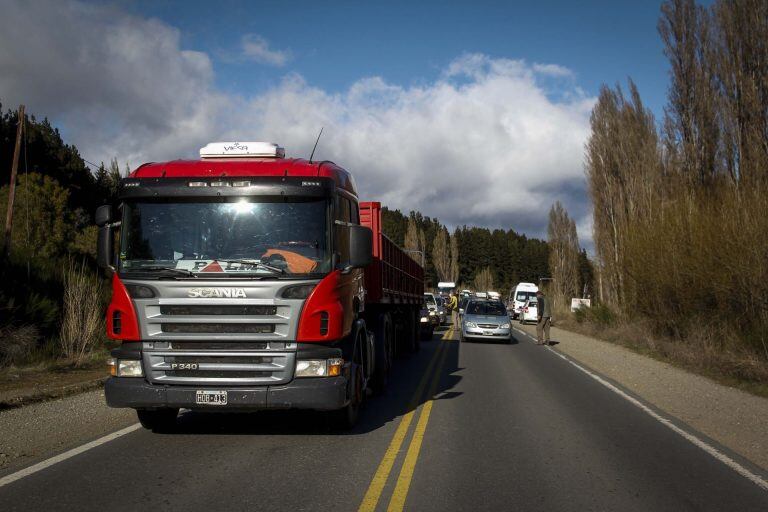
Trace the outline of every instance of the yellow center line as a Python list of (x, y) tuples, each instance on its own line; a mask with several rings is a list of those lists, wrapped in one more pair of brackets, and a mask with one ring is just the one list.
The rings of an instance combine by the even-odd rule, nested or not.
[(358, 512), (374, 512), (382, 492), (407, 433), (432, 370), (444, 349), (444, 345), (440, 344), (435, 351), (408, 407), (408, 411), (402, 418), (378, 468), (360, 505)]
[(423, 406), (411, 441), (392, 496), (387, 511), (390, 512), (399, 512), (403, 510), (418, 458), (429, 419), (433, 403), (433, 398), (437, 390), (447, 353), (447, 350), (443, 350), (431, 383), (428, 398), (426, 402)]

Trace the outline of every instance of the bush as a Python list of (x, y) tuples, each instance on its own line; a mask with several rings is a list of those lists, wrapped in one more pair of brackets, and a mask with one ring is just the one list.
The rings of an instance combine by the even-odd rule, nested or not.
[(575, 320), (579, 323), (593, 323), (600, 327), (611, 327), (615, 325), (617, 320), (617, 316), (615, 312), (605, 304), (597, 304), (591, 307), (581, 307), (576, 309), (574, 313)]
[(88, 359), (96, 347), (102, 340), (104, 294), (102, 284), (98, 276), (90, 271), (84, 262), (78, 265), (71, 259), (65, 273), (64, 278), (63, 315), (59, 343), (62, 355), (79, 366)]
[(19, 327), (6, 326), (0, 329), (0, 367), (23, 364), (28, 361), (37, 345), (39, 337), (39, 331), (33, 326), (28, 325)]

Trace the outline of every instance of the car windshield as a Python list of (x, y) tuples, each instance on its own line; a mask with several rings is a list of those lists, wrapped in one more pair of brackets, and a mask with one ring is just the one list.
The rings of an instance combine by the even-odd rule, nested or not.
[(327, 213), (328, 204), (326, 199), (300, 202), (254, 202), (243, 198), (228, 202), (190, 202), (178, 203), (144, 202), (128, 203), (124, 205), (120, 258), (120, 272), (176, 271), (172, 274), (193, 276), (199, 273), (249, 275), (302, 275), (328, 272), (330, 268), (330, 256), (328, 248)]
[(507, 312), (503, 305), (499, 302), (494, 302), (478, 301), (476, 302), (472, 302), (468, 305), (467, 314), (474, 315), (499, 316), (507, 316)]
[(426, 302), (431, 305), (435, 305), (436, 303), (435, 298), (431, 295), (425, 295)]

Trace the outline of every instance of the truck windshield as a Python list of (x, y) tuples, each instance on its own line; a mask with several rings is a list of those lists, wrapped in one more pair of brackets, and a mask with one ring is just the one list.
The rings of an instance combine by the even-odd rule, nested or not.
[(192, 277), (202, 273), (209, 278), (218, 275), (300, 275), (326, 273), (330, 270), (330, 256), (328, 248), (327, 212), (328, 204), (326, 200), (291, 202), (254, 202), (243, 198), (228, 202), (186, 202), (182, 203), (138, 202), (125, 204), (121, 230), (120, 271), (125, 272), (154, 272), (175, 277), (186, 275)]

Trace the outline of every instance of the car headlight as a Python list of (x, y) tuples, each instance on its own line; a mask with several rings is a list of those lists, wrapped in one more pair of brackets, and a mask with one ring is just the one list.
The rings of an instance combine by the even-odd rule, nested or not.
[(343, 365), (343, 359), (339, 358), (334, 358), (326, 360), (297, 360), (295, 377), (314, 377), (337, 376), (341, 374), (341, 369)]
[(109, 358), (107, 361), (107, 367), (108, 365), (110, 375), (118, 377), (143, 377), (143, 369), (141, 360), (137, 360), (127, 359), (125, 360), (113, 358)]
[(429, 313), (430, 316), (434, 316), (436, 314), (434, 310), (431, 310)]
[(465, 326), (469, 328), (477, 328), (477, 325), (473, 322), (471, 322), (467, 321), (466, 323), (465, 321)]
[(508, 329), (510, 328), (510, 324), (509, 323), (505, 323), (499, 326), (501, 327), (499, 328), (504, 329)]
[(420, 318), (420, 322), (423, 323), (427, 323), (429, 321), (428, 317), (423, 316)]

